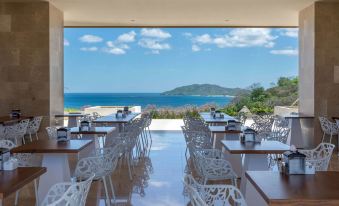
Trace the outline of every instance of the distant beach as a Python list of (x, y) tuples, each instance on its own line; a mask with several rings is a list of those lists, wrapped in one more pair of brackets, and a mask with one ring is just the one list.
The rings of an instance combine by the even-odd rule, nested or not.
[(223, 106), (228, 104), (233, 98), (229, 96), (180, 96), (162, 95), (159, 93), (65, 93), (64, 106), (66, 108), (73, 108), (78, 109), (84, 106), (136, 106), (140, 106), (144, 108), (148, 105), (154, 105), (157, 107), (179, 107), (187, 105), (191, 105), (200, 106), (209, 103), (214, 103), (219, 106)]

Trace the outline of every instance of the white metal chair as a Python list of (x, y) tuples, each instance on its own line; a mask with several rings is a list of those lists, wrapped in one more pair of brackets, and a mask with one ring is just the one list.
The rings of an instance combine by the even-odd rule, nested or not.
[(45, 128), (48, 134), (49, 139), (57, 139), (57, 127), (47, 127)]
[(26, 134), (29, 135), (30, 141), (33, 141), (32, 136), (33, 135), (35, 135), (37, 141), (38, 139), (38, 134), (37, 134), (40, 128), (41, 122), (43, 117), (41, 116), (37, 116), (35, 117), (31, 120), (29, 122), (27, 129)]
[(270, 132), (269, 132), (265, 139), (265, 140), (272, 141), (278, 141), (285, 144), (287, 143), (287, 140), (289, 135), (290, 129), (286, 127), (276, 127)]
[[(35, 155), (28, 153), (19, 153), (21, 154), (16, 154), (12, 156), (17, 159), (19, 167), (28, 167), (41, 166), (41, 162), (39, 162), (39, 158)], [(12, 149), (16, 147), (17, 145), (11, 141), (9, 140), (0, 140), (0, 148)], [(16, 192), (15, 201), (15, 205), (18, 205), (19, 196), (20, 190), (19, 190), (17, 191)], [(35, 194), (37, 198), (37, 181), (35, 178), (34, 182)]]
[(194, 152), (193, 161), (197, 171), (199, 174), (203, 179), (205, 186), (208, 180), (231, 180), (232, 184), (237, 187), (237, 176), (233, 170), (231, 164), (225, 159), (224, 155), (220, 150), (216, 149), (196, 149)]
[(299, 152), (305, 154), (306, 156), (306, 161), (310, 163), (315, 167), (316, 171), (327, 171), (330, 159), (331, 159), (332, 154), (335, 147), (335, 145), (328, 143), (320, 143), (315, 149), (307, 150), (299, 150)]
[(97, 149), (93, 156), (83, 158), (78, 161), (74, 174), (75, 174), (75, 177), (86, 178), (95, 173), (94, 180), (102, 180), (104, 185), (105, 192), (106, 198), (106, 205), (110, 205), (111, 202), (108, 190), (106, 177), (108, 178), (111, 189), (112, 195), (113, 200), (115, 201), (114, 187), (112, 182), (111, 175), (116, 167), (120, 148), (120, 144), (115, 147)]
[[(184, 182), (189, 194), (191, 199), (191, 204), (193, 201), (193, 205), (202, 206), (207, 206), (205, 205), (212, 206), (218, 205), (237, 206), (245, 206), (247, 205), (243, 196), (239, 189), (232, 185), (202, 185), (197, 182), (191, 175), (186, 175), (184, 178)], [(191, 193), (190, 190), (194, 190)]]
[(326, 141), (325, 140), (325, 136), (328, 135), (330, 136), (330, 140), (329, 143), (333, 142), (332, 141), (332, 136), (334, 135), (338, 135), (338, 127), (336, 123), (332, 122), (325, 117), (319, 117), (319, 121), (320, 121), (321, 128), (323, 132), (322, 142)]
[(58, 183), (52, 186), (49, 190), (41, 205), (42, 206), (85, 206), (86, 200), (91, 184), (92, 181), (95, 175), (93, 174), (87, 178), (83, 181)]
[(5, 126), (5, 139), (11, 140), (12, 141), (17, 145), (25, 144), (25, 141), (24, 136), (26, 133), (29, 122), (29, 119), (23, 119), (25, 120), (21, 120), (20, 122), (13, 125)]

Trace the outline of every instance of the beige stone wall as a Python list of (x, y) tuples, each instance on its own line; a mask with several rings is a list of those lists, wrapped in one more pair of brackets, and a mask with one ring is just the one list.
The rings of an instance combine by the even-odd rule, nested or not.
[(322, 133), (318, 119), (319, 116), (326, 116), (330, 118), (339, 115), (339, 80), (339, 73), (338, 69), (339, 63), (339, 3), (331, 2), (316, 2), (316, 3), (300, 12), (300, 74), (300, 111), (306, 114), (314, 114), (315, 117), (314, 140), (315, 145), (320, 142)]
[(11, 109), (17, 108), (21, 109), (24, 115), (40, 115), (45, 116), (44, 126), (50, 124), (50, 115), (59, 112), (63, 112), (63, 14), (47, 2), (27, 2), (0, 2), (0, 116), (8, 115)]

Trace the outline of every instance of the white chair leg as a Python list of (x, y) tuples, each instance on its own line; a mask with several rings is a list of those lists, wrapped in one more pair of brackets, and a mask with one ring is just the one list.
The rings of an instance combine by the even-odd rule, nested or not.
[(325, 133), (323, 131), (322, 142), (323, 143), (324, 143)]
[(32, 141), (32, 136), (30, 132), (29, 135), (31, 143), (33, 140)]
[(102, 179), (104, 186), (105, 193), (106, 199), (106, 206), (109, 206), (110, 204), (110, 199), (107, 186), (106, 179), (105, 177), (102, 177)]
[(116, 200), (114, 189), (114, 187), (112, 182), (112, 178), (113, 177), (109, 176), (109, 181), (111, 189), (112, 194), (113, 204), (115, 204)]
[(37, 179), (35, 179), (34, 182), (34, 188), (35, 192), (36, 204), (34, 205), (39, 206), (39, 202), (38, 191)]
[(40, 139), (38, 137), (38, 136), (37, 132), (36, 134), (35, 132), (36, 140)]
[(332, 132), (330, 135), (330, 143), (332, 143)]
[(132, 180), (131, 164), (130, 160), (131, 158), (130, 159), (130, 154), (126, 154), (129, 155), (125, 158), (127, 158), (127, 163), (128, 167), (129, 175), (130, 180)]
[(21, 190), (17, 190), (16, 192), (15, 199), (15, 204), (13, 205), (17, 206), (18, 204), (19, 197), (20, 191)]

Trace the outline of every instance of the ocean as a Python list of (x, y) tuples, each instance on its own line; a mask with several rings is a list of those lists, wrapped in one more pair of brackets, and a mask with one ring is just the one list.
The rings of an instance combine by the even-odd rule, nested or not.
[(78, 109), (84, 106), (140, 106), (144, 108), (148, 105), (154, 105), (157, 107), (178, 107), (187, 105), (191, 105), (200, 106), (209, 103), (214, 103), (219, 106), (223, 106), (228, 104), (232, 99), (232, 97), (222, 96), (166, 96), (159, 93), (65, 93), (64, 104), (64, 108), (74, 108)]

